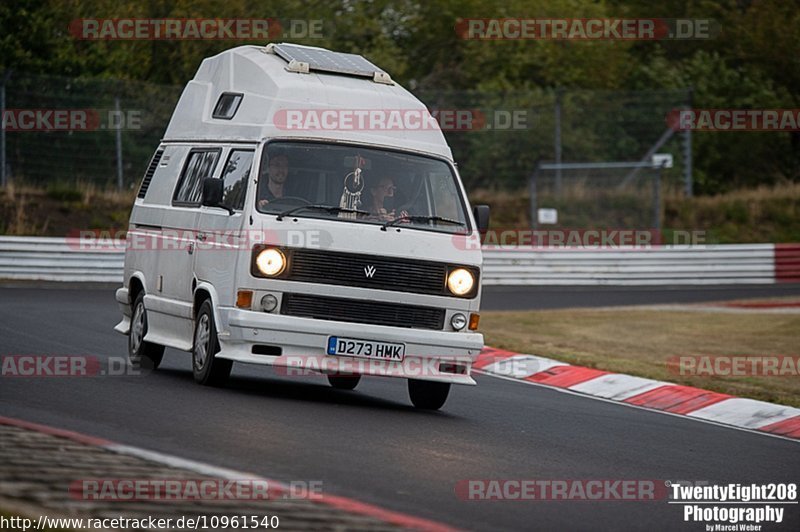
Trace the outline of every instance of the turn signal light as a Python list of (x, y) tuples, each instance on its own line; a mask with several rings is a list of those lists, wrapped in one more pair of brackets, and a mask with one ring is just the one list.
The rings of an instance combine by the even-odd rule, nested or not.
[(469, 330), (474, 331), (478, 329), (479, 322), (480, 316), (478, 313), (471, 313), (470, 315), (469, 324), (468, 326)]
[(253, 293), (251, 290), (239, 290), (237, 293), (236, 305), (238, 308), (249, 309), (252, 307)]

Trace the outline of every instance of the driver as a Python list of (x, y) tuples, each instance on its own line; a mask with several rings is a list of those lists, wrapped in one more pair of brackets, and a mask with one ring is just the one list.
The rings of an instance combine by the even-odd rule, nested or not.
[(288, 158), (284, 153), (269, 157), (268, 168), (268, 178), (265, 186), (262, 172), (262, 178), (260, 179), (258, 207), (263, 208), (271, 202), (284, 197), (284, 188), (288, 175), (289, 169)]

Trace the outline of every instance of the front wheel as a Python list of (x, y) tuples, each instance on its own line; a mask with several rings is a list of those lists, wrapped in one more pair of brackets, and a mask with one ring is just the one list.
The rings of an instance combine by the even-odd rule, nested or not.
[(144, 340), (148, 330), (148, 323), (146, 310), (144, 304), (144, 292), (139, 292), (132, 305), (131, 321), (128, 341), (129, 359), (132, 366), (136, 368), (148, 369), (157, 369), (163, 358), (164, 350), (164, 346), (148, 342)]
[(412, 403), (415, 407), (420, 409), (437, 410), (443, 406), (447, 399), (451, 384), (447, 383), (409, 379), (408, 384), (409, 395)]
[(192, 349), (193, 374), (195, 381), (204, 385), (217, 386), (221, 385), (227, 380), (232, 368), (232, 361), (218, 358), (214, 356), (219, 350), (219, 346), (216, 328), (213, 315), (213, 310), (210, 300), (205, 300), (202, 304), (196, 318), (193, 351)]

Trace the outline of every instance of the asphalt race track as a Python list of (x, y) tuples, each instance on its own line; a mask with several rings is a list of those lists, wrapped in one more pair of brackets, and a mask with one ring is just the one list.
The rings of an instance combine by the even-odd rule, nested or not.
[(482, 310), (522, 310), (635, 305), (686, 304), (752, 298), (764, 298), (800, 295), (800, 283), (785, 283), (781, 284), (666, 286), (483, 286)]
[[(800, 449), (798, 443), (572, 395), (545, 388), (478, 375), (478, 387), (455, 387), (442, 412), (430, 413), (413, 410), (407, 398), (405, 382), (386, 379), (365, 379), (355, 392), (335, 391), (321, 378), (277, 377), (271, 369), (237, 365), (226, 389), (206, 388), (193, 383), (188, 354), (169, 350), (161, 369), (148, 375), (91, 377), (0, 377), (0, 414), (78, 431), (124, 443), (282, 480), (323, 480), (324, 490), (463, 528), (479, 530), (705, 529), (704, 523), (683, 524), (681, 506), (655, 502), (593, 502), (463, 501), (455, 496), (454, 485), (462, 479), (644, 479), (755, 483), (796, 482), (800, 479)], [(0, 354), (126, 356), (125, 338), (111, 330), (119, 318), (112, 290), (12, 288), (0, 288)], [(787, 505), (784, 523), (763, 530), (800, 530), (800, 509)], [(497, 293), (489, 289), (489, 308), (496, 307)]]

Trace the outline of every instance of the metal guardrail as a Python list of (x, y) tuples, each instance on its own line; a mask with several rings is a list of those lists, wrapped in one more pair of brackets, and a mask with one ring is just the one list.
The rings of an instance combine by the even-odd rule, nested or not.
[(76, 282), (121, 282), (124, 264), (124, 244), (109, 242), (109, 246), (81, 246), (80, 239), (41, 237), (18, 237), (0, 236), (0, 279)]
[(513, 248), (484, 249), (484, 285), (607, 285), (752, 284), (770, 284), (775, 282), (775, 253), (773, 244), (753, 244), (749, 245), (669, 246), (646, 248), (586, 249), (580, 248), (554, 248), (537, 250)]
[[(483, 282), (487, 285), (591, 285), (766, 284), (776, 283), (775, 244), (752, 244), (748, 245), (683, 246), (602, 249), (564, 248), (535, 249), (527, 248), (484, 248)], [(87, 282), (121, 282), (124, 263), (124, 242), (110, 242), (102, 246), (88, 245), (78, 239), (0, 236), (0, 279)]]

